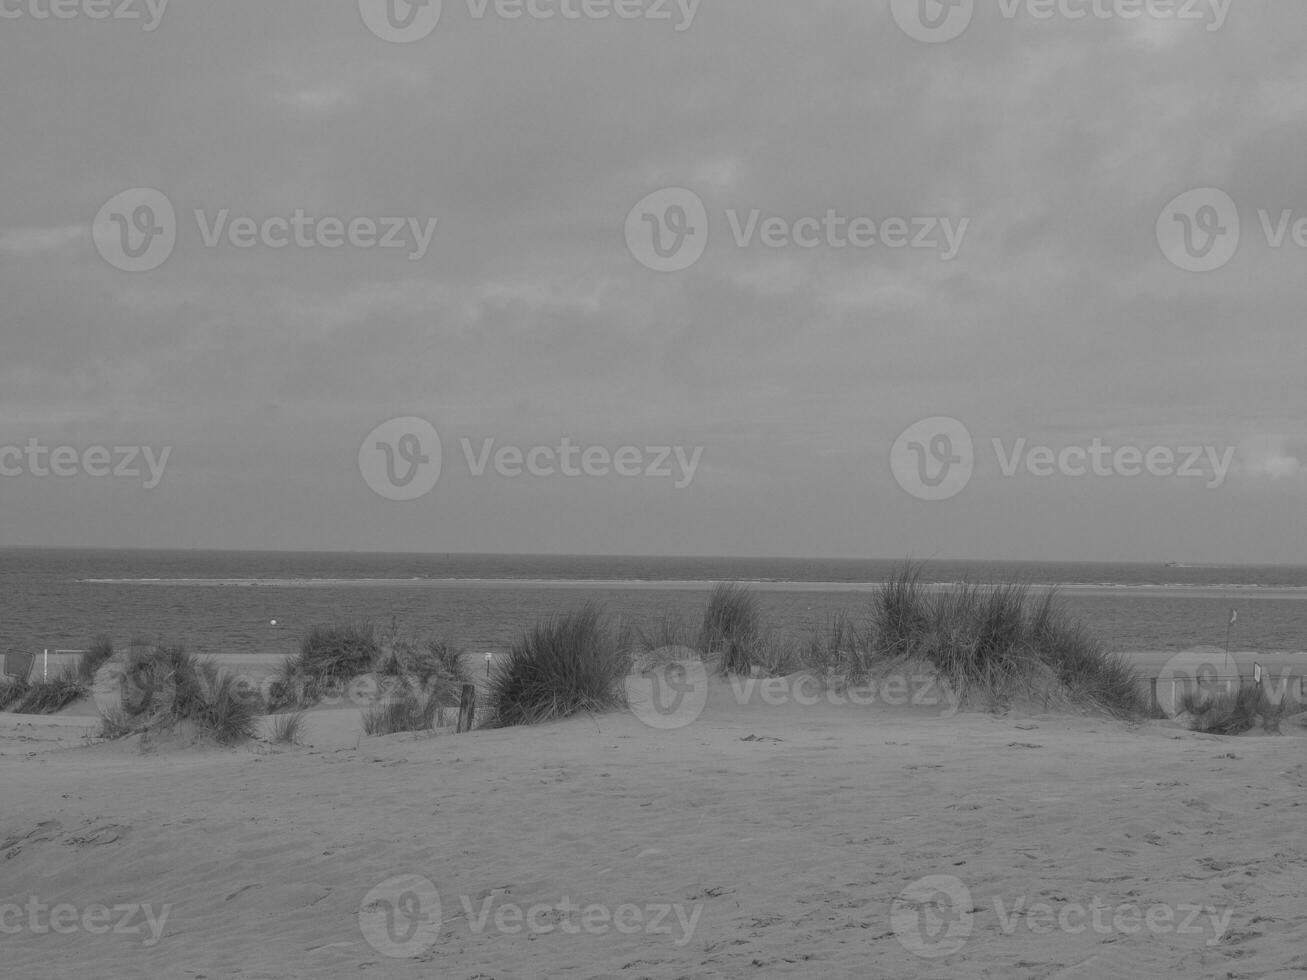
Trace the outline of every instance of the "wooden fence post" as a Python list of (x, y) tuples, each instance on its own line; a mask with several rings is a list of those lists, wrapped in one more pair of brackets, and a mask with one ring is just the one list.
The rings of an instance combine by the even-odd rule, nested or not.
[(458, 720), (456, 734), (472, 730), (475, 722), (475, 686), (471, 684), (463, 684), (461, 692)]

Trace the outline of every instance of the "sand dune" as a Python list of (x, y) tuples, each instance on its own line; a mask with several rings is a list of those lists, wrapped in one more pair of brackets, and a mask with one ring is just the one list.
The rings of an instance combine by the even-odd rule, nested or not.
[[(654, 730), (629, 713), (458, 736), (361, 737), (356, 709), (313, 712), (304, 748), (219, 750), (163, 744), (143, 755), (135, 744), (82, 744), (90, 719), (0, 717), (0, 911), (6, 976), (26, 978), (481, 978), (988, 977), (1001, 978), (1228, 977), (1289, 979), (1307, 974), (1307, 840), (1302, 833), (1307, 772), (1299, 737), (1221, 739), (1187, 733), (1163, 722), (1135, 728), (1099, 719), (958, 714), (908, 707), (740, 703), (719, 683), (698, 720), (674, 731)], [(47, 908), (67, 903), (56, 934)]]

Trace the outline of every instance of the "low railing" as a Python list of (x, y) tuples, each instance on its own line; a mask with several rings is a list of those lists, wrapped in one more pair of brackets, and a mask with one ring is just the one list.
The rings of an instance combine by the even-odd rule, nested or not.
[(3, 673), (11, 678), (29, 683), (38, 680), (47, 681), (62, 669), (76, 666), (79, 658), (84, 651), (77, 650), (43, 649), (40, 653), (12, 652), (3, 655)]

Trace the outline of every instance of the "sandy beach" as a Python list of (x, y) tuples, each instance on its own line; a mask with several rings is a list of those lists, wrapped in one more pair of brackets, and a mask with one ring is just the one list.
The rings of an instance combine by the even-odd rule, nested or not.
[(7, 801), (0, 819), (6, 972), (14, 977), (469, 978), (993, 977), (997, 978), (1228, 977), (1289, 979), (1307, 971), (1307, 914), (1300, 901), (1307, 860), (1301, 829), (1307, 771), (1297, 725), (1280, 737), (1221, 738), (1190, 733), (1167, 721), (1135, 726), (1083, 716), (944, 714), (936, 708), (740, 696), (725, 682), (712, 682), (702, 715), (680, 728), (659, 731), (628, 711), (519, 729), (363, 738), (356, 708), (314, 710), (301, 747), (199, 748), (163, 743), (145, 753), (133, 742), (89, 744), (90, 714), (0, 718), (0, 773)]

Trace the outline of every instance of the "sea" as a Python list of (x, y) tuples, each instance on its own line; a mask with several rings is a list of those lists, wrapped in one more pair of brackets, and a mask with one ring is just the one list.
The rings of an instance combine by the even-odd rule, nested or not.
[[(839, 616), (866, 617), (877, 585), (903, 566), (903, 560), (334, 553), (43, 549), (0, 549), (0, 651), (80, 650), (97, 636), (108, 636), (121, 646), (141, 641), (179, 643), (201, 655), (279, 656), (295, 652), (304, 633), (314, 625), (363, 620), (412, 638), (439, 638), (473, 652), (502, 652), (538, 621), (594, 601), (611, 617), (633, 627), (651, 629), (668, 616), (697, 622), (712, 586), (723, 581), (747, 583), (755, 590), (767, 626), (783, 635), (796, 636), (829, 626)], [(1239, 651), (1307, 651), (1307, 567), (1204, 564), (1148, 564), (932, 560), (920, 564), (923, 581), (934, 583), (1023, 583), (1037, 590), (1056, 587), (1065, 605), (1118, 652), (1178, 650), (1226, 644)]]

